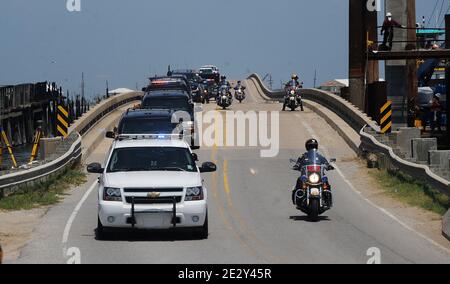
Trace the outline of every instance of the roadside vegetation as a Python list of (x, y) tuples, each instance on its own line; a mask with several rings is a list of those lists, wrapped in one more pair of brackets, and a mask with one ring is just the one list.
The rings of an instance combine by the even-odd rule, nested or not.
[(0, 199), (0, 210), (5, 210), (9, 211), (18, 210), (28, 210), (39, 207), (57, 204), (69, 189), (75, 186), (80, 186), (86, 182), (86, 174), (79, 168), (73, 168), (75, 169), (70, 169), (60, 176), (52, 178), (46, 182), (30, 187), (20, 189), (17, 193)]
[(450, 208), (450, 198), (431, 187), (417, 180), (412, 177), (399, 172), (393, 172), (385, 170), (375, 170), (369, 172), (381, 185), (386, 193), (390, 196), (411, 206), (418, 207), (441, 215), (443, 217)]

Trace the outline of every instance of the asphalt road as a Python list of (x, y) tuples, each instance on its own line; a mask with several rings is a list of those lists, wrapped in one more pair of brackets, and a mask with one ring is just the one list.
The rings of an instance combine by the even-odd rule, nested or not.
[[(91, 175), (87, 184), (73, 191), (64, 201), (50, 210), (34, 234), (31, 242), (23, 250), (18, 263), (66, 263), (71, 261), (70, 253), (80, 254), (80, 263), (176, 263), (180, 264), (201, 263), (215, 264), (238, 263), (367, 263), (370, 257), (366, 254), (370, 249), (381, 252), (381, 263), (450, 263), (450, 254), (448, 250), (407, 227), (393, 216), (361, 195), (348, 177), (357, 169), (350, 163), (339, 162), (354, 159), (355, 155), (338, 134), (312, 111), (280, 113), (281, 150), (276, 158), (260, 158), (260, 148), (230, 147), (218, 147), (202, 148), (198, 153), (201, 161), (215, 161), (219, 169), (217, 173), (204, 176), (209, 193), (209, 211), (210, 235), (208, 240), (192, 240), (188, 234), (159, 232), (117, 233), (110, 241), (95, 241), (94, 234), (97, 218), (95, 176)], [(329, 158), (338, 158), (338, 171), (330, 172), (328, 177), (334, 188), (335, 207), (324, 215), (319, 223), (310, 223), (302, 213), (296, 210), (291, 203), (291, 189), (297, 177), (297, 173), (290, 170), (289, 158), (296, 158), (302, 153), (304, 142), (313, 136), (319, 139), (323, 150)], [(234, 104), (232, 110), (276, 111), (282, 109), (279, 104), (266, 103), (258, 95), (253, 87), (249, 86), (247, 99), (242, 105)], [(106, 139), (87, 160), (89, 161), (103, 161), (110, 142)], [(213, 104), (205, 107), (205, 111), (217, 108)], [(218, 111), (218, 115), (223, 115), (224, 111)]]

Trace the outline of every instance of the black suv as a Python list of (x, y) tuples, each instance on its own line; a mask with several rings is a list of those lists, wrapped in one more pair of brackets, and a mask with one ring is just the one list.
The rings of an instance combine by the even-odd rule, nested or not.
[(169, 75), (173, 78), (182, 77), (180, 76), (187, 78), (188, 81), (191, 89), (191, 92), (194, 102), (199, 103), (204, 103), (205, 101), (204, 91), (205, 89), (204, 82), (203, 78), (199, 76), (197, 71), (195, 70), (191, 70), (187, 69), (189, 70), (179, 70), (169, 71), (168, 74)]
[(150, 82), (148, 86), (143, 89), (144, 92), (149, 92), (169, 90), (176, 91), (182, 91), (188, 93), (190, 97), (191, 95), (191, 87), (189, 81), (183, 76), (176, 76), (172, 77), (160, 77), (150, 78)]
[(114, 131), (108, 132), (107, 131), (106, 138), (116, 138), (125, 135), (144, 135), (148, 134), (160, 136), (179, 134), (179, 138), (185, 140), (189, 145), (190, 143), (192, 149), (197, 149), (200, 147), (195, 147), (193, 132), (190, 124), (182, 122), (174, 116), (175, 112), (171, 110), (149, 110), (141, 109), (135, 110), (129, 109), (121, 118), (118, 127)]

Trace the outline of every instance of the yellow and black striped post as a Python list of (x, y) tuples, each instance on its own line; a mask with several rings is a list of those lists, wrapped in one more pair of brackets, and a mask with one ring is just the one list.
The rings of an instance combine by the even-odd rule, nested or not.
[(392, 131), (392, 101), (387, 101), (380, 110), (380, 126), (381, 132), (382, 134), (391, 133)]
[(32, 151), (29, 163), (32, 164), (35, 159), (37, 158), (38, 154), (39, 146), (42, 135), (42, 131), (40, 127), (39, 127), (36, 132), (34, 139)]
[(57, 136), (66, 137), (68, 136), (69, 120), (69, 114), (66, 108), (62, 105), (58, 105), (57, 120), (56, 122), (57, 126)]
[(3, 128), (0, 127), (0, 136), (1, 134), (0, 142), (0, 144), (2, 139), (3, 141), (3, 142), (11, 158), (13, 165), (14, 168), (17, 168), (18, 166), (17, 162), (13, 153), (12, 147), (11, 144), (10, 144), (7, 136), (6, 133)]

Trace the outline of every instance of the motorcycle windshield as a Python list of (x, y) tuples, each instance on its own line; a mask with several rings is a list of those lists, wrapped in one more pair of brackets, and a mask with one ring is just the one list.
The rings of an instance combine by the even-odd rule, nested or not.
[[(317, 152), (319, 151), (312, 150), (307, 152), (306, 159), (304, 160), (303, 167), (314, 166), (320, 167), (324, 166), (326, 162), (324, 158)], [(311, 169), (314, 167), (310, 167)]]

